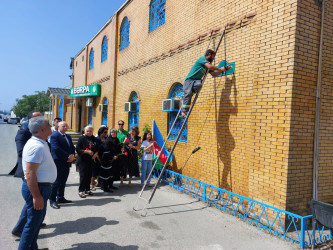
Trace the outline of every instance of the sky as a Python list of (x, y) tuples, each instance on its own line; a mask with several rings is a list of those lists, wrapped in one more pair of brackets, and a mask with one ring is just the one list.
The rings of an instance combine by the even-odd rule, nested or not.
[(70, 58), (75, 56), (90, 40), (126, 0), (59, 0), (55, 1), (41, 0), (0, 0), (0, 84), (1, 88), (0, 95), (0, 111), (5, 110), (9, 111), (15, 104), (17, 98), (22, 98), (23, 95), (31, 95), (38, 91), (47, 91), (47, 87), (64, 87), (70, 84), (70, 80), (69, 76), (72, 72), (69, 68), (70, 62)]

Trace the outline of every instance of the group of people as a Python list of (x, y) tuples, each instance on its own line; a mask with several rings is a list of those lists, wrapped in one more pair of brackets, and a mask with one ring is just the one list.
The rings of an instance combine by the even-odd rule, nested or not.
[[(78, 154), (77, 162), (80, 176), (79, 197), (84, 198), (95, 190), (95, 181), (99, 180), (105, 192), (113, 192), (112, 189), (117, 189), (112, 183), (119, 179), (121, 186), (128, 175), (128, 183), (130, 187), (133, 175), (139, 177), (138, 154), (137, 150), (142, 146), (138, 128), (132, 127), (130, 133), (123, 129), (125, 121), (118, 121), (119, 130), (112, 129), (108, 136), (108, 128), (104, 126), (99, 129), (97, 137), (93, 136), (93, 127), (88, 125), (84, 130), (84, 135), (80, 138), (75, 148), (71, 136), (67, 134), (68, 124), (59, 118), (55, 118), (53, 128), (49, 123), (48, 119), (39, 112), (35, 111), (29, 113), (28, 125), (20, 128), (15, 138), (18, 157), (16, 166), (12, 171), (15, 177), (22, 178), (22, 193), (25, 203), (18, 221), (11, 233), (20, 238), (19, 249), (38, 249), (37, 240), (40, 228), (47, 226), (43, 223), (46, 212), (46, 205), (49, 199), (51, 208), (60, 209), (60, 204), (73, 202), (65, 198), (65, 188), (71, 165), (74, 160), (75, 150)], [(150, 132), (144, 135), (146, 139), (142, 144), (144, 155), (152, 155), (153, 145)], [(144, 183), (147, 174), (151, 169), (152, 163), (146, 163), (143, 158), (141, 183)]]
[[(79, 195), (82, 199), (96, 191), (95, 181), (102, 183), (102, 189), (106, 192), (112, 192), (114, 181), (119, 180), (121, 186), (128, 175), (128, 183), (131, 187), (132, 176), (139, 177), (138, 154), (138, 149), (143, 148), (141, 176), (141, 184), (143, 184), (152, 167), (154, 145), (151, 133), (145, 133), (142, 144), (138, 128), (132, 127), (129, 134), (124, 128), (124, 120), (118, 121), (119, 130), (111, 129), (109, 136), (107, 127), (100, 127), (97, 137), (93, 136), (93, 129), (90, 125), (85, 127), (83, 136), (79, 138), (76, 148), (74, 146), (71, 137), (67, 134), (68, 124), (59, 118), (54, 119), (54, 127), (51, 127), (47, 118), (43, 117), (40, 112), (34, 111), (29, 114), (29, 120), (18, 132), (15, 138), (18, 158), (16, 166), (12, 171), (15, 177), (22, 178), (22, 195), (25, 201), (19, 220), (12, 231), (13, 235), (20, 237), (19, 249), (38, 249), (37, 240), (40, 229), (47, 225), (43, 222), (46, 212), (46, 204), (49, 199), (51, 208), (60, 209), (59, 204), (73, 202), (65, 198), (65, 187), (72, 163), (74, 159), (75, 149), (78, 155), (77, 164), (80, 176)], [(194, 64), (184, 82), (183, 89), (184, 93), (181, 118), (186, 118), (190, 107), (193, 93), (198, 93), (202, 86), (202, 77), (208, 72), (215, 77), (231, 68), (227, 65), (219, 68), (212, 65), (216, 52), (212, 50), (207, 50), (204, 56), (200, 57)], [(146, 181), (150, 186), (150, 178)]]
[[(152, 168), (153, 152), (153, 147), (152, 136), (150, 132), (145, 133), (142, 144), (138, 128), (135, 126), (131, 128), (130, 133), (123, 128), (125, 124), (123, 120), (118, 120), (119, 129), (112, 128), (108, 134), (108, 127), (103, 126), (99, 129), (96, 138), (93, 134), (93, 126), (87, 125), (84, 129), (84, 135), (80, 137), (76, 146), (76, 151), (78, 155), (76, 163), (78, 167), (80, 176), (79, 195), (82, 198), (86, 198), (87, 195), (93, 195), (92, 191), (96, 191), (96, 183), (98, 183), (104, 192), (112, 192), (118, 188), (113, 185), (114, 181), (120, 180), (120, 187), (124, 181), (128, 179), (128, 185), (132, 187), (132, 176), (140, 177), (138, 161), (138, 151), (142, 146), (143, 152), (141, 175), (141, 183), (143, 185)], [(150, 177), (147, 183), (150, 187)]]

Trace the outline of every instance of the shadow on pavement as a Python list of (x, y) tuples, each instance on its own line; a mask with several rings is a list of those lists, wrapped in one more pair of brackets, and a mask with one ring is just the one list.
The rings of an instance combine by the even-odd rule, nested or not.
[(84, 206), (101, 206), (105, 205), (109, 203), (115, 202), (119, 202), (122, 200), (110, 197), (95, 199), (93, 198), (97, 196), (98, 198), (98, 195), (93, 195), (95, 196), (87, 196), (87, 198), (82, 199), (81, 197), (80, 200), (73, 200), (73, 202), (72, 203), (64, 204), (60, 204), (61, 207), (66, 207), (79, 206), (77, 207)]
[(93, 231), (97, 230), (101, 227), (107, 225), (114, 225), (119, 224), (119, 221), (115, 221), (113, 220), (107, 221), (105, 217), (89, 217), (85, 218), (81, 218), (74, 221), (67, 221), (60, 223), (53, 224), (47, 225), (47, 229), (54, 228), (56, 229), (51, 233), (43, 234), (42, 235), (42, 230), (40, 235), (39, 236), (40, 239), (47, 238), (56, 237), (54, 236), (60, 235), (76, 233), (81, 234), (86, 234)]
[(78, 249), (87, 250), (96, 249), (100, 250), (105, 249), (105, 250), (114, 249), (123, 249), (134, 250), (139, 249), (138, 246), (131, 245), (125, 246), (120, 246), (113, 243), (99, 243), (87, 242), (89, 243), (84, 243), (76, 244), (72, 245), (72, 248), (67, 248), (64, 250), (69, 250)]
[(5, 174), (0, 174), (0, 177), (12, 177), (13, 179), (13, 175)]
[(66, 183), (66, 187), (77, 186), (79, 186), (79, 183)]

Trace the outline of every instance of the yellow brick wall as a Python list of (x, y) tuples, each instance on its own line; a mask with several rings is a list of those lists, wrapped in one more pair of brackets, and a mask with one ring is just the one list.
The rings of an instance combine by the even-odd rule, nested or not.
[[(321, 16), (321, 9), (315, 1), (308, 0), (298, 1), (297, 30), (295, 44), (295, 77), (293, 83), (293, 96), (291, 122), (289, 166), (288, 175), (287, 209), (303, 214), (308, 213), (309, 205), (313, 190), (312, 177), (313, 179), (313, 164), (315, 108), (315, 98), (317, 79), (320, 34)], [(332, 155), (333, 150), (332, 139), (332, 116), (333, 112), (332, 105), (332, 42), (332, 11), (333, 9), (332, 2), (327, 1), (325, 14), (323, 58), (321, 99), (320, 114), (319, 157), (318, 199), (327, 202), (333, 203), (332, 180), (333, 173), (332, 164), (333, 160)]]
[(86, 81), (86, 74), (87, 54), (86, 47), (74, 58), (73, 71), (73, 75), (74, 77), (73, 82), (73, 86), (81, 86), (85, 85)]
[[(150, 33), (148, 31), (150, 1), (132, 1), (119, 15), (119, 26), (126, 15), (130, 21), (130, 46), (119, 52), (118, 67), (120, 72), (169, 50), (215, 28), (222, 26), (233, 20), (255, 11), (257, 17), (226, 35), (226, 43), (223, 42), (216, 59), (217, 63), (223, 59), (226, 51), (227, 60), (236, 62), (236, 75), (213, 80), (210, 76), (206, 82), (188, 123), (188, 143), (179, 143), (175, 152), (176, 169), (186, 175), (281, 208), (285, 208), (286, 200), (289, 139), (289, 122), (291, 99), (293, 58), (296, 10), (296, 3), (292, 1), (282, 1), (269, 3), (260, 1), (239, 1), (232, 3), (217, 1), (187, 1), (186, 7), (178, 1), (166, 1), (166, 23)], [(207, 41), (201, 42), (195, 41), (192, 46), (167, 56), (163, 59), (118, 76), (116, 104), (116, 118), (123, 119), (128, 123), (128, 116), (123, 111), (123, 103), (129, 100), (132, 91), (136, 91), (140, 99), (140, 129), (146, 123), (150, 124), (154, 118), (165, 137), (167, 132), (167, 114), (161, 112), (161, 101), (167, 98), (173, 84), (177, 82), (183, 83), (184, 79), (195, 60), (205, 52)], [(190, 153), (197, 145), (201, 147), (200, 151), (192, 156), (184, 168), (184, 163)]]
[(333, 93), (332, 89), (333, 77), (333, 46), (332, 42), (333, 36), (333, 5), (332, 1), (326, 1), (324, 33), (323, 59), (322, 76), (321, 104), (320, 109), (320, 117), (319, 160), (318, 196), (319, 199), (333, 204), (333, 185), (332, 181), (333, 177), (333, 119)]
[[(187, 0), (185, 6), (181, 1), (171, 0), (166, 1), (166, 23), (149, 33), (149, 8), (150, 0), (133, 0), (128, 3), (89, 45), (85, 57), (89, 57), (90, 48), (94, 46), (95, 56), (94, 69), (87, 72), (87, 84), (101, 83), (102, 87), (102, 95), (96, 101), (93, 119), (94, 128), (98, 129), (101, 123), (101, 114), (96, 110), (104, 97), (108, 97), (109, 107), (108, 126), (114, 126), (119, 119), (124, 120), (128, 129), (128, 113), (124, 113), (124, 103), (129, 101), (131, 95), (134, 91), (138, 94), (140, 102), (139, 126), (141, 132), (145, 123), (151, 125), (154, 118), (165, 138), (167, 131), (167, 113), (162, 112), (162, 100), (167, 98), (173, 86), (177, 83), (182, 83), (196, 59), (204, 53), (211, 31), (227, 24), (228, 32), (216, 57), (216, 63), (226, 58), (230, 62), (236, 62), (236, 70), (234, 75), (214, 79), (208, 76), (188, 123), (188, 138), (187, 143), (180, 142), (176, 148), (173, 163), (173, 169), (185, 175), (283, 209), (300, 214), (308, 213), (308, 202), (312, 193), (312, 174), (315, 91), (317, 70), (320, 18), (320, 8), (311, 0), (282, 0), (278, 1), (246, 0), (228, 2), (215, 0)], [(319, 196), (328, 201), (332, 201), (332, 189), (329, 181), (333, 175), (331, 154), (333, 146), (330, 133), (333, 126), (331, 119), (332, 107), (331, 74), (332, 60), (331, 43), (326, 42), (324, 49), (323, 85), (321, 113)], [(119, 52), (119, 32), (121, 23), (126, 16), (130, 20), (129, 46)], [(109, 38), (108, 64), (100, 65), (101, 42), (106, 33)], [(74, 83), (81, 82), (83, 78), (75, 75), (84, 72), (74, 68)], [(186, 165), (184, 165), (191, 152), (198, 145), (202, 149), (190, 157)], [(332, 36), (332, 21), (325, 32), (326, 36)], [(327, 10), (327, 20), (331, 20), (331, 12)], [(87, 122), (87, 109), (84, 108), (84, 118)], [(218, 40), (217, 36), (210, 47), (214, 47)], [(332, 10), (332, 4), (328, 4), (328, 8)], [(234, 20), (239, 20), (233, 27)], [(81, 55), (74, 60), (80, 60)]]

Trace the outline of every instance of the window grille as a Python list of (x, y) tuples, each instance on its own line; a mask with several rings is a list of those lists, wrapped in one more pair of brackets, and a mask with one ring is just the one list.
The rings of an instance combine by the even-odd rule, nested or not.
[(93, 69), (94, 65), (94, 52), (93, 48), (91, 48), (89, 56), (89, 70)]
[[(173, 87), (173, 88), (169, 96), (169, 99), (182, 99), (183, 93), (183, 88), (182, 84), (178, 83)], [(184, 121), (184, 119), (182, 119), (178, 118), (171, 132), (170, 136), (170, 140), (174, 140), (176, 139), (179, 132)], [(168, 115), (168, 134), (176, 117), (178, 112), (174, 111), (170, 111)], [(188, 125), (187, 122), (181, 134), (179, 141), (186, 142), (187, 142), (187, 133)]]
[(104, 36), (102, 44), (102, 49), (101, 62), (103, 62), (107, 59), (108, 55), (108, 41), (107, 36)]
[(138, 96), (136, 92), (134, 92), (131, 97), (130, 100), (130, 102), (135, 102), (137, 103), (136, 108), (136, 112), (130, 112), (129, 115), (129, 123), (128, 121), (129, 127), (129, 131), (131, 127), (135, 126), (139, 127), (139, 100)]
[(107, 105), (106, 106), (106, 111), (103, 111), (102, 114), (102, 125), (106, 125), (107, 126), (108, 110), (108, 102), (106, 96), (103, 100), (103, 104)]
[(130, 23), (127, 17), (126, 16), (123, 20), (120, 30), (120, 50), (121, 50), (125, 48), (129, 45), (129, 35)]
[(154, 30), (160, 26), (165, 23), (165, 14), (166, 0), (152, 0), (150, 6), (150, 17), (149, 30), (150, 32)]

